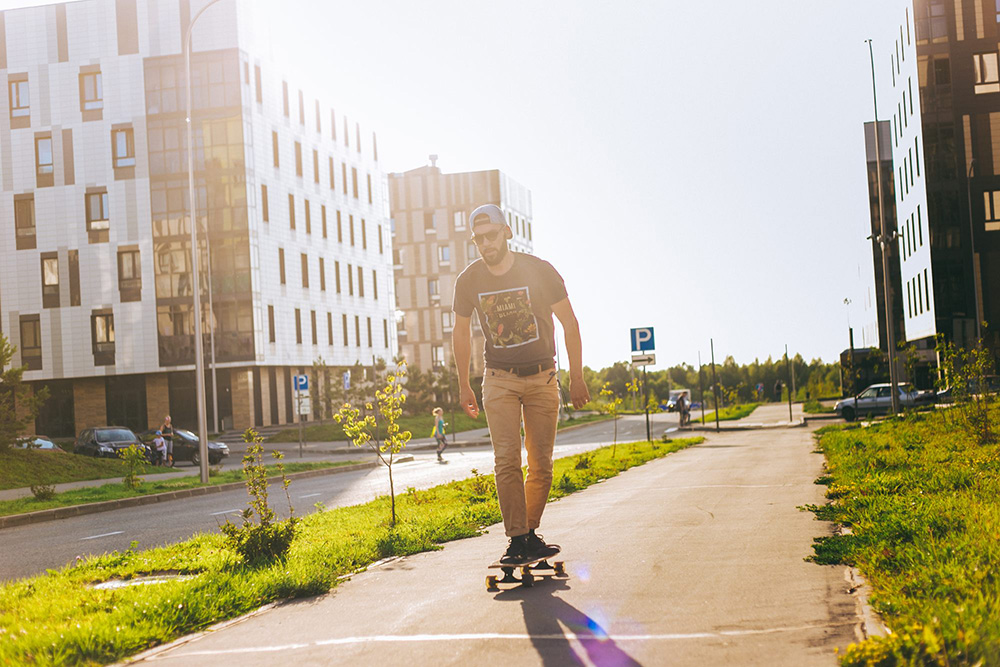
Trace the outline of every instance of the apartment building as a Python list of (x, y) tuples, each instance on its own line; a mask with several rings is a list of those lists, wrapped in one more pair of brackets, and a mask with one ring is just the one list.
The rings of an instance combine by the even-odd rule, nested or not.
[[(531, 254), (533, 250), (531, 192), (499, 170), (452, 173), (443, 173), (436, 165), (437, 156), (430, 156), (430, 165), (389, 175), (389, 196), (393, 229), (393, 257), (399, 314), (399, 350), (410, 364), (423, 370), (436, 370), (454, 367), (451, 346), (451, 333), (454, 322), (452, 302), (456, 277), (479, 256), (468, 223), (468, 215), (478, 206), (489, 203), (497, 205), (504, 211), (513, 234), (509, 244), (511, 250)], [(472, 377), (482, 375), (485, 340), (477, 318), (473, 318)]]
[[(0, 114), (0, 259), (0, 329), (19, 349), (14, 363), (27, 364), (26, 380), (52, 393), (35, 427), (51, 436), (71, 435), (86, 427), (110, 423), (145, 429), (159, 424), (166, 413), (180, 426), (195, 426), (193, 307), (185, 114), (186, 98), (182, 36), (193, 15), (206, 3), (195, 0), (85, 0), (0, 12), (0, 71), (6, 78), (6, 114)], [(214, 333), (220, 422), (235, 428), (293, 422), (291, 377), (321, 357), (332, 367), (396, 355), (394, 291), (386, 188), (375, 135), (334, 106), (319, 82), (300, 81), (271, 62), (266, 13), (278, 7), (246, 0), (224, 0), (205, 11), (192, 32), (192, 112), (203, 328), (206, 356)], [(208, 412), (212, 422), (211, 377), (208, 372)]]

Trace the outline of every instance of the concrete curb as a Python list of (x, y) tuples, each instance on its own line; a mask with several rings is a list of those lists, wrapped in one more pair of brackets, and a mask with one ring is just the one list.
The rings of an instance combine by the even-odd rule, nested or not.
[[(723, 422), (720, 422), (719, 431), (742, 431), (791, 428), (798, 428), (807, 426), (807, 419), (803, 418), (797, 422), (791, 424), (787, 423), (769, 424), (757, 423), (737, 424), (727, 425)], [(680, 430), (677, 432), (692, 431), (716, 431), (714, 424), (707, 423), (703, 426), (700, 424), (690, 426)]]
[(861, 641), (870, 637), (884, 637), (892, 634), (882, 621), (880, 616), (872, 607), (869, 601), (872, 591), (870, 586), (859, 570), (855, 567), (848, 567), (845, 571), (845, 577), (849, 586), (848, 590), (856, 599), (857, 612), (860, 622)]
[[(156, 503), (197, 496), (207, 495), (244, 487), (245, 482), (233, 482), (214, 486), (193, 488), (121, 499), (56, 508), (0, 517), (0, 529), (43, 522), (77, 516), (110, 511), (123, 508)], [(306, 478), (374, 468), (378, 465), (377, 461), (367, 463), (355, 464), (340, 467), (291, 473), (285, 476), (289, 479)]]

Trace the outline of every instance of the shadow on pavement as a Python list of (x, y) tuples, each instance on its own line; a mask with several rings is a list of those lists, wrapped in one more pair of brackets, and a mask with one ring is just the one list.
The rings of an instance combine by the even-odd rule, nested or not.
[(570, 589), (567, 580), (547, 577), (536, 580), (532, 588), (517, 587), (501, 591), (494, 598), (499, 601), (520, 601), (527, 632), (544, 665), (554, 667), (586, 664), (569, 642), (569, 632), (573, 635), (586, 651), (590, 663), (602, 667), (637, 666), (641, 664), (626, 653), (609, 637), (607, 631), (592, 618), (564, 600), (554, 595), (557, 591)]

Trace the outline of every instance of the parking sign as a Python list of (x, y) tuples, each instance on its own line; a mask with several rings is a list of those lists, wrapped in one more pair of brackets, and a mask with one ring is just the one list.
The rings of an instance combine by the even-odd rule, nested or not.
[(296, 391), (308, 391), (308, 376), (304, 374), (296, 374), (294, 377), (294, 382), (293, 386)]
[(653, 327), (645, 327), (641, 328), (631, 328), (631, 349), (633, 353), (651, 351), (655, 349), (654, 332)]

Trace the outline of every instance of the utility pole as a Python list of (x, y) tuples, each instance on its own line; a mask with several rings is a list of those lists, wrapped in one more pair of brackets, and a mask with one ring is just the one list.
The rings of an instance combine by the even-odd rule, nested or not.
[(713, 393), (715, 412), (716, 432), (719, 432), (720, 428), (719, 423), (719, 402), (718, 385), (715, 366), (714, 355), (714, 340), (710, 338), (713, 387)]
[(698, 370), (699, 392), (701, 407), (701, 422), (703, 426), (705, 423), (705, 404), (706, 402), (703, 389), (703, 377), (702, 366), (700, 356), (700, 349), (698, 352)]
[(785, 346), (785, 357), (786, 369), (788, 373), (788, 398), (789, 418), (790, 424), (793, 418), (792, 407), (792, 372), (789, 360), (787, 343)]
[(647, 437), (647, 442), (651, 442), (651, 438), (648, 399), (648, 384), (646, 380), (647, 376), (646, 371), (646, 367), (644, 364), (643, 369), (643, 376), (645, 408), (645, 414)]
[(983, 319), (982, 312), (980, 275), (976, 261), (977, 257), (975, 249), (975, 235), (971, 204), (971, 181), (975, 164), (975, 158), (970, 160), (969, 169), (967, 175), (967, 199), (970, 233), (971, 265), (974, 288), (975, 309), (976, 315), (976, 330), (977, 348), (981, 345), (982, 336), (981, 325)]
[(868, 39), (871, 69), (875, 120), (873, 128), (875, 152), (880, 233), (877, 239), (881, 250), (886, 327), (891, 390), (891, 411), (893, 415), (898, 414), (900, 409), (899, 401), (898, 374), (896, 366), (896, 345), (892, 304), (893, 300), (888, 253), (890, 246), (896, 239), (896, 232), (887, 235), (884, 213), (881, 173), (881, 158), (879, 136), (880, 132), (877, 108), (877, 95), (872, 40)]

